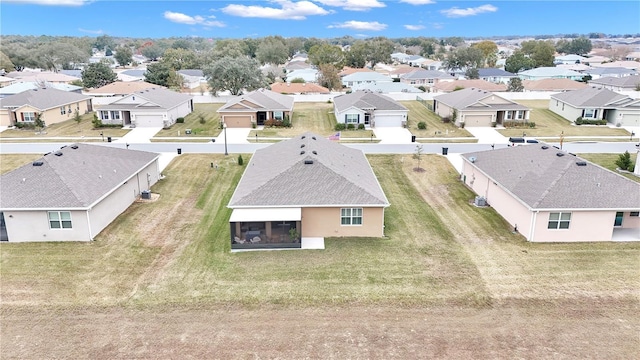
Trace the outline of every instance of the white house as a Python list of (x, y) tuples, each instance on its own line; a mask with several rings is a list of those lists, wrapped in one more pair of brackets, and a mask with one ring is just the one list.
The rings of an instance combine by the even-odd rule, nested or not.
[(355, 85), (367, 83), (371, 84), (375, 84), (381, 82), (391, 82), (394, 80), (390, 77), (376, 72), (368, 71), (366, 72), (357, 72), (347, 75), (342, 78), (342, 84), (346, 87), (350, 87)]
[(398, 102), (384, 95), (379, 94), (366, 91), (357, 91), (350, 94), (341, 95), (334, 98), (334, 113), (338, 123), (351, 124), (357, 127), (361, 123), (366, 127), (400, 127), (406, 125), (408, 113), (408, 109)]
[(640, 126), (640, 101), (604, 88), (597, 88), (587, 87), (582, 89), (560, 93), (551, 96), (549, 103), (549, 109), (570, 121), (575, 122), (578, 117), (588, 120), (607, 120), (609, 123), (627, 126)]

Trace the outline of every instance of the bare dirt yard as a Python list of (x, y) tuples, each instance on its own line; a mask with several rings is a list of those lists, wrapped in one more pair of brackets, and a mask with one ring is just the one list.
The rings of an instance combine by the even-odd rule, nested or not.
[[(461, 184), (447, 160), (438, 155), (424, 155), (419, 163), (425, 172), (415, 172), (416, 163), (410, 155), (384, 155), (368, 157), (392, 205), (385, 212), (385, 238), (326, 239), (326, 250), (229, 253), (228, 201), (244, 169), (224, 155), (182, 155), (163, 172), (167, 177), (151, 189), (160, 198), (150, 203), (135, 203), (91, 243), (0, 244), (0, 358), (5, 359), (81, 358), (126, 359), (367, 358), (394, 359), (421, 358), (576, 358), (635, 358), (640, 350), (640, 244), (624, 243), (562, 244), (534, 244), (524, 241), (492, 208), (477, 208), (470, 204), (474, 194)], [(210, 161), (220, 165), (217, 171), (209, 167)]]

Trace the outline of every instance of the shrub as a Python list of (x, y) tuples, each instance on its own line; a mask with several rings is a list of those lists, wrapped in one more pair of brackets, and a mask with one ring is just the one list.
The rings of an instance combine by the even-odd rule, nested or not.
[(346, 129), (346, 125), (343, 123), (337, 123), (334, 128), (337, 131), (341, 131)]
[(497, 127), (497, 122), (496, 121), (492, 121), (491, 123), (491, 127), (495, 127), (493, 128)]
[(26, 122), (17, 122), (15, 125), (16, 128), (21, 129), (35, 129), (35, 125), (34, 123)]
[(269, 127), (274, 127), (276, 124), (276, 120), (274, 119), (267, 119), (269, 120), (265, 120), (264, 125), (264, 126)]
[(93, 118), (92, 122), (94, 128), (99, 128), (103, 127), (102, 121), (96, 117)]
[(428, 127), (427, 126), (426, 122), (420, 121), (422, 122), (418, 122), (417, 126), (419, 130), (424, 130)]
[(253, 123), (252, 121), (251, 126), (254, 130), (257, 126), (258, 125), (254, 122)]
[(442, 117), (442, 122), (445, 123), (449, 123), (451, 122), (451, 118), (449, 117)]
[(284, 118), (282, 124), (285, 127), (290, 128), (292, 126), (289, 115), (284, 115)]
[(460, 124), (460, 128), (464, 129), (465, 125), (465, 122), (461, 122)]
[(331, 101), (333, 100), (329, 99), (328, 98), (327, 103), (331, 104), (333, 102)]
[(535, 128), (536, 124), (535, 122), (529, 122), (527, 123), (529, 127), (530, 128)]
[[(199, 123), (201, 124), (205, 124), (206, 122), (206, 118), (203, 116), (205, 115), (199, 114)], [(184, 118), (183, 121), (184, 123)]]
[(239, 166), (242, 166), (244, 162), (242, 156), (240, 155), (238, 155), (238, 157), (237, 161)]
[(424, 86), (420, 85), (419, 87), (418, 85), (418, 89), (419, 89), (424, 92), (427, 92), (426, 88)]
[(355, 125), (351, 123), (349, 124), (347, 124), (347, 129), (349, 130), (353, 130), (355, 129)]
[(631, 160), (630, 153), (626, 150), (625, 153), (619, 155), (619, 157), (615, 162), (615, 163), (619, 169), (623, 170), (625, 170), (632, 171), (628, 169), (633, 169), (633, 164)]
[(578, 117), (575, 121), (575, 124), (578, 125), (582, 125), (583, 122), (581, 121), (583, 120), (582, 117)]
[(176, 123), (184, 123), (184, 117), (179, 117), (176, 119)]
[(363, 130), (365, 129), (365, 125), (361, 123), (359, 123), (357, 128), (359, 129), (357, 130)]
[(606, 125), (607, 123), (607, 121), (603, 119), (604, 120), (599, 120), (595, 119), (591, 120), (582, 118), (583, 117), (580, 117), (576, 119), (575, 124), (578, 125)]

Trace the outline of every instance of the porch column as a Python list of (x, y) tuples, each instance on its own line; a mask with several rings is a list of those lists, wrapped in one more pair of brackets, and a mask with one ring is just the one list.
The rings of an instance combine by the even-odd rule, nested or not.
[(266, 224), (266, 235), (269, 240), (271, 238), (272, 230), (272, 223), (271, 221), (267, 221)]
[(241, 237), (241, 224), (240, 222), (236, 222), (235, 225), (236, 232), (236, 236)]

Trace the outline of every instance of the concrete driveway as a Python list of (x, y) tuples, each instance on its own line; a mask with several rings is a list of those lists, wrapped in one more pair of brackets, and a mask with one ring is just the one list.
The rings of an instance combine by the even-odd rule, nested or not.
[(465, 127), (465, 129), (471, 133), (474, 137), (478, 139), (478, 143), (483, 144), (508, 144), (508, 138), (502, 135), (496, 131), (496, 128), (490, 127)]
[(373, 131), (376, 137), (381, 140), (380, 143), (383, 144), (407, 144), (411, 143), (411, 135), (410, 131), (405, 128), (395, 127), (381, 127), (379, 128), (373, 128)]
[[(226, 128), (226, 138), (228, 144), (245, 144), (249, 143), (247, 140), (248, 135), (252, 129), (250, 128)], [(224, 144), (225, 140), (225, 130), (223, 130), (216, 139), (216, 143)]]
[(150, 139), (154, 137), (162, 128), (160, 127), (138, 127), (131, 130), (121, 138), (113, 142), (120, 143), (127, 143), (131, 144), (138, 143), (151, 143)]

